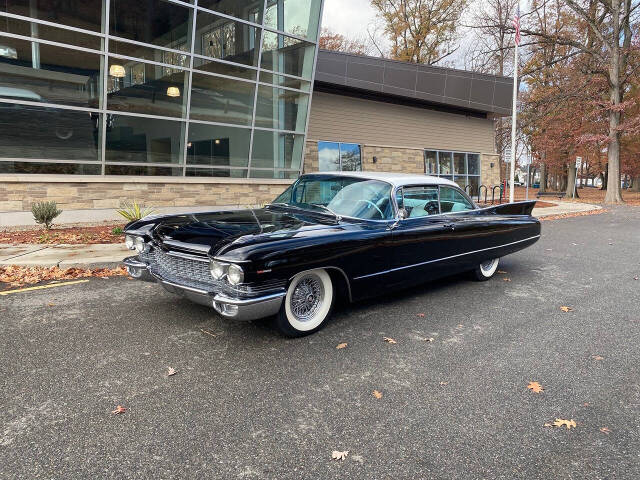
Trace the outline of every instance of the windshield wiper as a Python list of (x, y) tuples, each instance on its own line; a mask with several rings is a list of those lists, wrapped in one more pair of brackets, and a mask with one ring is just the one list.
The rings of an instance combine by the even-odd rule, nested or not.
[(337, 222), (339, 223), (342, 219), (342, 217), (327, 206), (320, 204), (313, 203), (312, 205), (321, 209), (329, 213), (334, 216), (335, 216)]

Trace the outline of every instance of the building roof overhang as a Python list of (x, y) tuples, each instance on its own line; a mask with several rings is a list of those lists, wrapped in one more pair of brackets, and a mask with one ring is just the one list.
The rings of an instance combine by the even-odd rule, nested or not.
[(428, 65), (419, 65), (410, 63), (332, 51), (319, 50), (316, 68), (314, 90), (331, 92), (377, 100), (478, 116), (498, 117), (511, 115), (513, 82), (512, 78)]

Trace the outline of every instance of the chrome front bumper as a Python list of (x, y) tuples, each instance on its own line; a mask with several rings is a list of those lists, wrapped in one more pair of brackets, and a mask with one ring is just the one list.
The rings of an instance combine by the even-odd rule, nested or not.
[(149, 270), (148, 265), (135, 257), (128, 257), (123, 262), (128, 272), (132, 277), (143, 281), (158, 282), (168, 291), (197, 303), (214, 308), (222, 317), (240, 321), (248, 321), (271, 316), (277, 314), (281, 307), (286, 292), (279, 292), (254, 298), (242, 299), (231, 298), (221, 294), (178, 284), (167, 279)]

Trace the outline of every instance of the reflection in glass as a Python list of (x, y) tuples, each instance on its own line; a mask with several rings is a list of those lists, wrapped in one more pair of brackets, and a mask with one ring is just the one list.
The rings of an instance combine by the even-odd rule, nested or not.
[(247, 178), (247, 169), (234, 169), (212, 168), (186, 168), (186, 176), (193, 177), (213, 177), (236, 178)]
[[(129, 43), (117, 41), (112, 39), (109, 43), (109, 48), (112, 53), (138, 58), (142, 60), (146, 60), (178, 66), (185, 67), (189, 67), (189, 56), (187, 53), (183, 54)], [(183, 52), (183, 47), (179, 49)]]
[(0, 174), (53, 174), (76, 175), (97, 175), (101, 174), (101, 164), (84, 164), (62, 163), (23, 162), (3, 161), (0, 160)]
[(425, 173), (428, 175), (438, 175), (437, 152), (435, 151), (425, 151), (424, 156), (425, 154)]
[(307, 94), (271, 87), (261, 85), (258, 90), (257, 108), (256, 115), (256, 126), (276, 129), (293, 131), (304, 133), (305, 126), (308, 107), (308, 100), (309, 96)]
[(466, 167), (465, 154), (463, 153), (454, 153), (453, 155), (454, 167), (454, 172), (457, 176), (457, 174), (462, 174), (460, 175), (466, 174)]
[(180, 5), (161, 0), (132, 1), (128, 0), (110, 0), (110, 34), (116, 36), (144, 43), (180, 50), (190, 51), (189, 20), (191, 9)]
[(319, 18), (320, 14), (321, 0), (268, 0), (264, 25), (270, 28), (292, 34), (301, 37), (305, 37), (315, 41), (317, 35)]
[(141, 176), (182, 176), (182, 168), (177, 168), (153, 166), (123, 165), (112, 165), (106, 164), (105, 175), (118, 175)]
[(93, 113), (43, 107), (5, 103), (0, 102), (0, 157), (7, 158), (47, 159), (64, 160), (99, 161), (99, 130), (101, 123), (99, 114)]
[(470, 154), (472, 153), (468, 154), (468, 171), (469, 175), (479, 175), (480, 173), (480, 159), (478, 154)]
[[(168, 67), (162, 67), (146, 63), (109, 57), (109, 70), (110, 75), (120, 71), (118, 67), (124, 67), (124, 77), (119, 73), (108, 77), (108, 91), (107, 108), (113, 110), (165, 116), (179, 117), (183, 115), (184, 94), (187, 79), (187, 75), (185, 71)], [(174, 88), (178, 89), (176, 97)]]
[(264, 0), (199, 0), (198, 6), (212, 10), (238, 18), (256, 23), (262, 23), (262, 16), (264, 4)]
[(451, 152), (439, 152), (439, 161), (440, 175), (451, 175), (452, 171), (452, 156)]
[(243, 167), (248, 167), (249, 151), (251, 133), (250, 129), (237, 128), (203, 124), (191, 123), (189, 127), (189, 140), (187, 146), (187, 164), (214, 166)]
[(194, 53), (204, 56), (251, 66), (257, 66), (259, 35), (260, 31), (255, 27), (204, 12), (197, 12), (197, 27)]
[(165, 163), (179, 163), (182, 155), (182, 122), (130, 116), (108, 114), (107, 123), (105, 158), (107, 162)]
[[(103, 8), (103, 0), (67, 0), (63, 1), (57, 0), (4, 0), (0, 5), (0, 11), (38, 19), (97, 32), (101, 32), (101, 16)], [(70, 35), (75, 35), (75, 32), (69, 32)]]
[(101, 50), (101, 38), (98, 36), (66, 30), (65, 29), (7, 17), (4, 17), (0, 22), (0, 31), (11, 33), (28, 37), (34, 36), (41, 39), (83, 47), (97, 50)]
[(216, 122), (237, 124), (250, 126), (252, 121), (255, 90), (255, 85), (251, 83), (203, 74), (194, 73), (192, 77), (192, 91), (190, 117), (194, 119)]
[(340, 153), (341, 165), (342, 171), (361, 171), (362, 169), (361, 152), (360, 145), (356, 144), (340, 143)]
[(252, 80), (256, 79), (257, 70), (245, 68), (239, 66), (202, 58), (194, 57), (193, 62), (193, 67), (194, 69), (217, 74), (242, 78)]
[(340, 148), (339, 143), (333, 142), (318, 142), (319, 172), (338, 171), (340, 170)]
[(275, 168), (296, 169), (300, 168), (302, 156), (304, 148), (304, 136), (286, 133), (256, 130), (254, 133), (252, 166), (258, 168)]
[(468, 185), (470, 185), (470, 191), (468, 188), (467, 192), (471, 194), (469, 195), (476, 196), (478, 195), (479, 183), (479, 177), (477, 176), (469, 176), (468, 179)]
[(315, 48), (314, 44), (271, 32), (265, 31), (263, 37), (263, 49), (261, 63), (262, 68), (280, 73), (302, 77), (306, 79), (311, 79)]
[(0, 98), (7, 98), (39, 102), (99, 108), (100, 90), (100, 55), (38, 43), (2, 37), (1, 44), (12, 54), (0, 56)]
[(308, 92), (310, 91), (310, 82), (289, 77), (281, 75), (273, 74), (269, 72), (262, 71), (260, 74), (260, 82), (272, 84), (278, 86), (292, 88)]
[(251, 178), (266, 178), (289, 179), (294, 179), (299, 177), (299, 171), (277, 170), (268, 169), (260, 170), (252, 168), (251, 171)]

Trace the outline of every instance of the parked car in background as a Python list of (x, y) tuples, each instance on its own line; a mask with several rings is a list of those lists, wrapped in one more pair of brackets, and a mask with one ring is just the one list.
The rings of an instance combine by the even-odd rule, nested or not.
[(496, 273), (500, 258), (532, 245), (540, 238), (540, 222), (531, 215), (535, 200), (480, 208), (453, 181), (429, 176), (347, 172), (304, 174), (265, 208), (177, 215), (151, 216), (129, 224), (125, 229), (127, 246), (138, 254), (125, 260), (129, 273), (136, 278), (159, 282), (166, 290), (211, 307), (225, 318), (244, 320), (273, 316), (282, 334), (293, 337), (312, 333), (326, 324), (338, 296), (354, 301), (414, 285), (458, 272), (470, 271), (478, 281), (488, 280)]

